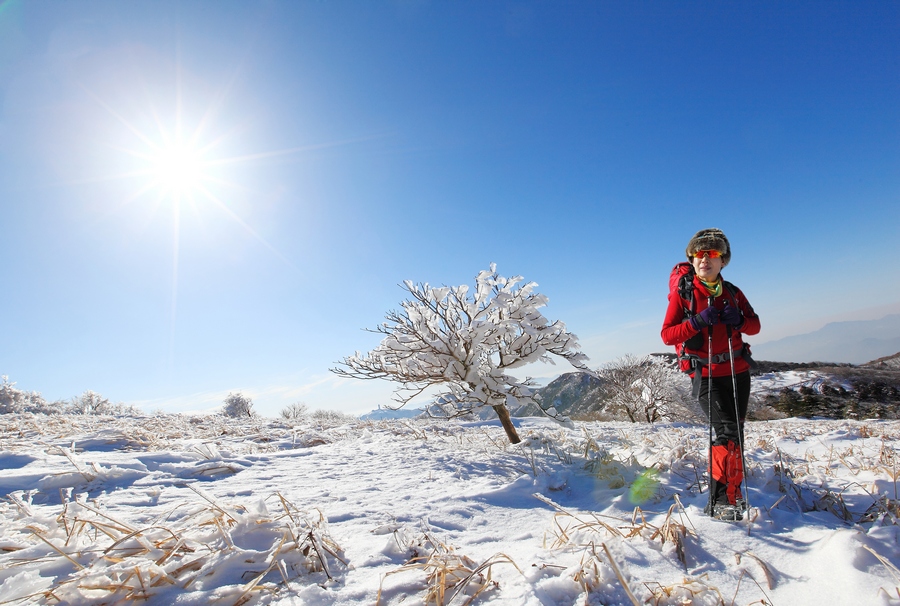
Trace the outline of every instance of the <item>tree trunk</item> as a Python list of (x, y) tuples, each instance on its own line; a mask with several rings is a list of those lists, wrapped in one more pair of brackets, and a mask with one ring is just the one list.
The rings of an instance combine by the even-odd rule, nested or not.
[(521, 441), (510, 418), (509, 412), (506, 406), (501, 404), (499, 404), (492, 407), (497, 414), (504, 429), (511, 443), (516, 444)]

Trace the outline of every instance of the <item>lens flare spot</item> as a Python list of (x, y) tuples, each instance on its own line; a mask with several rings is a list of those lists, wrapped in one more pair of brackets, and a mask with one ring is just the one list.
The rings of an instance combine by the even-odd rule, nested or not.
[(639, 474), (629, 489), (629, 498), (631, 503), (637, 505), (644, 503), (651, 499), (655, 494), (659, 485), (659, 471), (654, 468), (650, 468)]

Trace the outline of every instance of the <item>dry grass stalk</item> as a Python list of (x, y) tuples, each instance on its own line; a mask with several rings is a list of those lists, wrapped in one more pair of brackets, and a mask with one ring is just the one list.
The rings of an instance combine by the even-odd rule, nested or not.
[(285, 533), (277, 547), (270, 554), (266, 559), (270, 561), (268, 567), (257, 575), (249, 582), (241, 588), (241, 593), (234, 605), (237, 606), (245, 602), (249, 595), (272, 569), (276, 567), (280, 561), (278, 557), (289, 536), (289, 533)]
[(682, 520), (686, 520), (691, 526), (694, 535), (696, 532), (696, 528), (691, 521), (683, 504), (678, 494), (673, 496), (679, 510), (679, 514), (682, 518)]
[(18, 492), (8, 493), (7, 498), (14, 503), (19, 511), (20, 515), (31, 517), (35, 514), (29, 502), (27, 502), (21, 498), (18, 493)]
[[(165, 555), (155, 562), (158, 566), (170, 557), (183, 543), (183, 539), (179, 538), (172, 530), (161, 526), (152, 526), (147, 528), (129, 533), (121, 537), (103, 551), (104, 557), (109, 560), (116, 560), (120, 561), (128, 557), (149, 553), (155, 549), (166, 551)], [(154, 530), (160, 530), (166, 532), (169, 536), (151, 543), (146, 534)], [(137, 539), (141, 545), (140, 547), (118, 547), (123, 543), (133, 538)], [(174, 547), (169, 551), (163, 546), (170, 541), (174, 542)], [(110, 553), (118, 550), (124, 552), (121, 556), (115, 556)]]
[(751, 552), (749, 551), (743, 551), (735, 554), (737, 562), (740, 563), (742, 554), (748, 556), (754, 560), (759, 565), (763, 572), (767, 582), (767, 586), (771, 591), (776, 585), (776, 581), (768, 565), (760, 558)]
[(33, 528), (29, 528), (33, 534), (35, 536), (45, 543), (62, 556), (76, 566), (80, 570), (85, 568), (83, 566), (69, 555), (56, 546)]
[[(896, 582), (900, 583), (900, 570), (895, 566), (887, 559), (882, 556), (866, 545), (862, 545), (862, 547), (874, 555), (885, 567), (888, 571), (894, 578)], [(900, 593), (900, 589), (898, 589), (898, 593)]]
[(111, 527), (117, 529), (122, 532), (136, 532), (136, 528), (109, 515), (90, 505), (83, 501), (77, 501), (77, 505), (113, 523)]
[(219, 475), (229, 475), (238, 473), (242, 469), (234, 465), (212, 465), (210, 466), (206, 466), (192, 472), (191, 475), (195, 477), (205, 477)]
[(190, 489), (207, 502), (217, 511), (223, 515), (229, 518), (231, 522), (235, 524), (237, 523), (237, 519), (226, 511), (216, 503), (216, 501), (202, 492), (192, 484), (188, 483), (180, 485), (189, 489)]
[(425, 429), (420, 429), (413, 426), (413, 424), (408, 421), (405, 421), (400, 424), (407, 428), (413, 435), (415, 439), (427, 440), (427, 433)]
[(632, 592), (610, 552), (606, 544), (604, 542), (602, 546), (606, 555), (617, 578), (634, 606), (641, 606), (640, 602), (637, 599)]
[[(771, 600), (764, 590), (751, 574), (749, 574), (746, 570), (742, 570), (741, 574), (739, 578), (731, 604), (734, 605), (742, 583), (745, 576), (748, 576), (754, 583), (764, 596), (764, 598), (748, 604), (748, 606), (752, 606), (755, 604), (759, 604), (762, 606), (772, 606)], [(739, 554), (735, 554), (737, 559), (739, 559)]]
[[(550, 548), (555, 549), (574, 543), (574, 533), (585, 531), (599, 533), (602, 529), (612, 536), (625, 537), (621, 531), (600, 519), (596, 514), (591, 513), (588, 520), (580, 518), (574, 514), (562, 509), (553, 516), (553, 524), (554, 526), (552, 531), (556, 538)], [(563, 523), (564, 519), (568, 523)], [(574, 523), (570, 522), (572, 519)]]
[[(96, 479), (97, 475), (90, 473), (75, 457), (73, 451), (67, 448), (59, 446), (55, 448), (67, 458), (79, 474), (82, 475), (87, 482), (91, 482)], [(74, 450), (74, 443), (73, 448)]]

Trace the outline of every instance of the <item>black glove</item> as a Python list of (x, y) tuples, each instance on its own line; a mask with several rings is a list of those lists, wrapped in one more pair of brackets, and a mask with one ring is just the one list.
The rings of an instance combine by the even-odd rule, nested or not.
[(693, 328), (698, 331), (705, 327), (715, 325), (719, 320), (719, 310), (712, 306), (710, 306), (698, 314), (690, 318), (689, 320)]
[(743, 317), (739, 309), (730, 305), (726, 299), (724, 308), (719, 315), (722, 322), (732, 328), (739, 327), (743, 322)]

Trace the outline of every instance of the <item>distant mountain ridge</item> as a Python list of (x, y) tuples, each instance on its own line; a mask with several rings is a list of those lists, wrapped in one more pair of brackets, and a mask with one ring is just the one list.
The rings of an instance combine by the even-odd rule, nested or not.
[(395, 409), (378, 407), (380, 408), (359, 416), (360, 420), (368, 420), (375, 421), (379, 420), (398, 419), (413, 418), (426, 412), (420, 408), (409, 409), (403, 408)]
[[(759, 365), (753, 375), (788, 373), (792, 371), (820, 371), (840, 377), (852, 377), (858, 384), (854, 395), (868, 397), (873, 395), (893, 403), (897, 391), (900, 387), (900, 351), (888, 355), (869, 358), (860, 363), (841, 362), (831, 363), (821, 361), (824, 356), (814, 355), (811, 360), (767, 361), (760, 358), (754, 345), (754, 355)], [(601, 411), (604, 405), (603, 381), (591, 373), (577, 371), (562, 374), (537, 391), (545, 408), (553, 407), (564, 416), (577, 417)], [(395, 410), (383, 407), (360, 416), (361, 420), (378, 420), (412, 418), (426, 413), (422, 408)], [(510, 411), (513, 417), (541, 416), (543, 412), (535, 405), (525, 405)], [(900, 315), (893, 315), (871, 323), (890, 330), (892, 321), (900, 323)], [(825, 334), (843, 334), (840, 329), (870, 322), (836, 322), (838, 331)], [(479, 412), (478, 419), (492, 419), (496, 414), (486, 407)], [(652, 354), (670, 360), (674, 365), (675, 357), (671, 352)], [(831, 324), (816, 333), (824, 331)]]
[(814, 332), (788, 337), (774, 341), (752, 345), (753, 356), (760, 359), (802, 363), (807, 362), (828, 362), (861, 364), (900, 352), (900, 314), (892, 314), (877, 320), (836, 322), (828, 324)]

